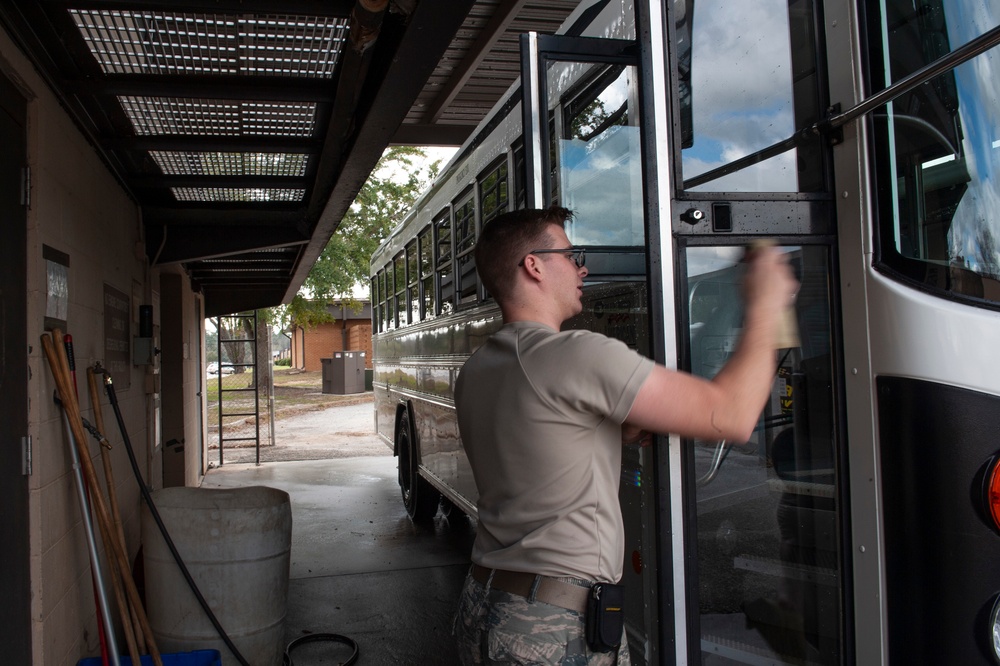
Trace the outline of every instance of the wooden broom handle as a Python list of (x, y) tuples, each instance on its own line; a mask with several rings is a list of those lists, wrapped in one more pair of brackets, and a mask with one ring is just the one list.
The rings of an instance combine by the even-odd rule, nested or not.
[[(63, 407), (67, 414), (71, 430), (78, 449), (81, 466), (91, 488), (99, 488), (98, 480), (89, 454), (79, 409), (68, 368), (62, 331), (54, 328), (51, 338), (48, 334), (41, 335), (41, 342), (52, 372)], [(130, 602), (136, 610), (141, 625), (150, 647), (150, 654), (156, 666), (163, 666), (154, 638), (128, 565), (127, 559), (117, 539), (108, 539), (113, 557), (117, 563)], [(109, 535), (113, 534), (107, 507), (102, 492), (90, 493), (100, 528)]]

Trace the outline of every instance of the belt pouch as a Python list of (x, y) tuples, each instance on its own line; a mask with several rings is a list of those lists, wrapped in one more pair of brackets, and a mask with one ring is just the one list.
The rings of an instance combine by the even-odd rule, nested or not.
[(624, 586), (606, 583), (596, 583), (591, 587), (586, 610), (586, 640), (591, 650), (595, 652), (608, 652), (617, 650), (620, 645), (623, 631), (624, 615), (623, 611), (624, 591)]

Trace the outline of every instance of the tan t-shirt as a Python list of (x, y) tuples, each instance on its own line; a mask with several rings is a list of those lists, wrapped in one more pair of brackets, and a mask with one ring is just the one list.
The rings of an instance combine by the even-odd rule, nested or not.
[(479, 523), (472, 561), (487, 567), (554, 576), (569, 576), (605, 582), (617, 582), (622, 574), (624, 530), (618, 496), (621, 460), (621, 426), (654, 363), (617, 340), (589, 331), (558, 332), (538, 323), (517, 322), (506, 325), (470, 357), (458, 376), (455, 395), (460, 433), (477, 483)]

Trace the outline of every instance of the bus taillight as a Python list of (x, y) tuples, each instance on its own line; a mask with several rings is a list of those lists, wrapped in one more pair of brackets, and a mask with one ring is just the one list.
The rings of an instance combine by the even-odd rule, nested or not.
[(996, 455), (989, 465), (986, 474), (985, 495), (987, 515), (992, 519), (994, 527), (1000, 531), (1000, 455)]

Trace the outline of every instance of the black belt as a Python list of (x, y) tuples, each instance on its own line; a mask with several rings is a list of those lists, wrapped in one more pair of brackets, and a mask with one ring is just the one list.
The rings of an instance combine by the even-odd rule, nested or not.
[(589, 588), (557, 580), (550, 577), (527, 573), (487, 568), (473, 563), (471, 574), (474, 580), (485, 585), (492, 575), (491, 588), (529, 599), (534, 586), (534, 600), (546, 603), (583, 614), (586, 608), (587, 598), (590, 592)]

